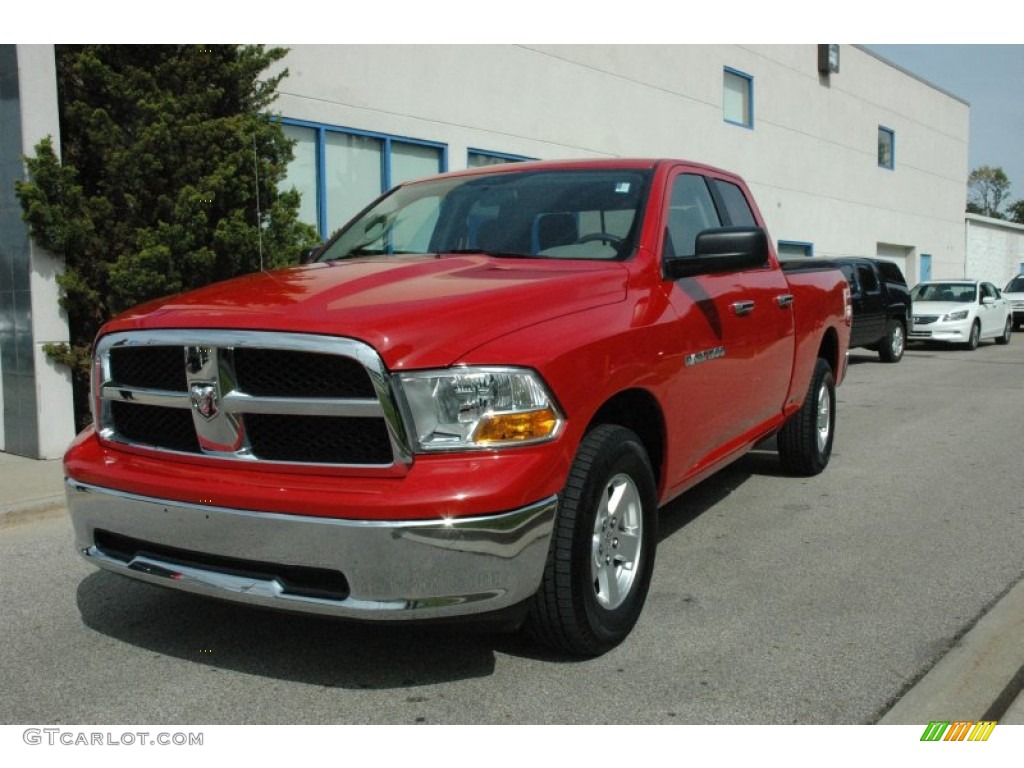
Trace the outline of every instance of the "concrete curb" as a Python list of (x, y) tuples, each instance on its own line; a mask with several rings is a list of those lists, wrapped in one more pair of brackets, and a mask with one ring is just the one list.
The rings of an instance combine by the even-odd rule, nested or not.
[(55, 513), (64, 509), (66, 502), (65, 494), (55, 494), (47, 496), (22, 500), (9, 504), (0, 504), (0, 529), (21, 523), (49, 513)]
[(953, 648), (879, 720), (879, 724), (926, 724), (933, 720), (994, 720), (1004, 724), (1024, 724), (1024, 640), (1024, 579), (1003, 596)]
[(28, 520), (37, 515), (41, 515), (61, 509), (65, 504), (63, 465), (60, 459), (40, 460), (0, 452), (0, 528), (5, 527)]

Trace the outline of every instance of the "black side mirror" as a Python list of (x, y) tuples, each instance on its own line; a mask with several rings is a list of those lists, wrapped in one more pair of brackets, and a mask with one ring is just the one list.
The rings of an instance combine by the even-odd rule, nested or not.
[(320, 249), (319, 247), (315, 248), (310, 248), (301, 250), (299, 256), (300, 264), (308, 264), (314, 261)]
[(761, 268), (768, 266), (768, 244), (765, 230), (758, 227), (729, 227), (704, 230), (697, 235), (695, 243), (695, 255), (691, 257), (673, 257), (664, 261), (667, 278), (674, 279), (697, 275)]

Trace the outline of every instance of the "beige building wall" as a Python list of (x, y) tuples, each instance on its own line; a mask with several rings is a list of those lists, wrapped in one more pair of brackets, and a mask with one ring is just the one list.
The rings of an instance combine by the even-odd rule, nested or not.
[[(856, 46), (840, 46), (840, 72), (824, 75), (817, 71), (817, 45), (712, 45), (404, 46), (293, 46), (284, 64), (290, 69), (275, 107), (284, 117), (444, 143), (451, 171), (465, 166), (469, 147), (542, 159), (596, 156), (671, 156), (704, 162), (741, 173), (752, 187), (774, 239), (807, 244), (816, 256), (881, 255), (901, 262), (911, 283), (917, 279), (920, 253), (931, 254), (933, 277), (959, 274), (964, 265), (964, 209), (968, 169), (969, 105)], [(750, 129), (723, 120), (723, 72), (728, 67), (752, 78), (753, 124)], [(894, 168), (878, 166), (878, 127), (895, 133)]]

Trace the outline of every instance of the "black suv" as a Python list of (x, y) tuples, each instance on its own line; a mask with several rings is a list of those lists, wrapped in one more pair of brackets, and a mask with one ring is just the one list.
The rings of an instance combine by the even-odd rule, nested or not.
[(864, 257), (835, 257), (831, 258), (798, 259), (782, 263), (786, 270), (832, 267), (840, 269), (850, 285), (853, 311), (850, 348), (862, 347), (877, 351), (881, 361), (894, 363), (900, 361), (903, 355), (910, 323), (911, 304), (910, 293), (904, 277), (898, 265), (889, 261)]

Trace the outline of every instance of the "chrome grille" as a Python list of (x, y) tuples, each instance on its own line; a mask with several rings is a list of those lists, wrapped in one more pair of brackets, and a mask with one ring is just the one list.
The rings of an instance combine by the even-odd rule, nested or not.
[(110, 369), (112, 379), (123, 385), (151, 389), (187, 391), (183, 351), (180, 347), (144, 346), (142, 347), (119, 347), (110, 349)]
[[(277, 349), (242, 349), (234, 350), (234, 365), (240, 388), (254, 396), (325, 397), (350, 398), (374, 398), (374, 390), (367, 372), (360, 363), (352, 359), (333, 355)], [(289, 371), (288, 381), (282, 380), (280, 371)]]
[(100, 339), (96, 352), (98, 427), (102, 438), (146, 449), (203, 455), (230, 460), (384, 468), (408, 463), (410, 454), (388, 376), (378, 355), (369, 346), (351, 339), (271, 332), (166, 330), (116, 333)]
[(269, 460), (358, 465), (390, 463), (391, 449), (387, 431), (382, 419), (365, 419), (340, 417), (286, 416), (267, 414), (252, 414), (246, 417), (247, 432), (254, 455)]
[(123, 438), (136, 444), (192, 453), (201, 453), (190, 411), (127, 402), (115, 401), (111, 404), (111, 416), (118, 434)]

